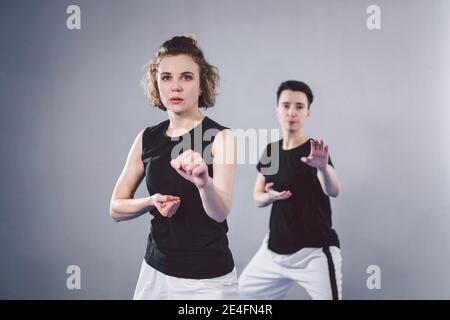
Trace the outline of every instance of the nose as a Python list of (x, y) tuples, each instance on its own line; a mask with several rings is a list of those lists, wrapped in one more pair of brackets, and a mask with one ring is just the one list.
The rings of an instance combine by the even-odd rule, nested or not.
[(296, 114), (296, 110), (297, 109), (290, 107), (287, 112), (288, 115), (291, 116), (295, 116)]
[(182, 87), (179, 81), (177, 80), (173, 80), (175, 81), (172, 81), (171, 87), (171, 91), (177, 92), (181, 92), (182, 91)]

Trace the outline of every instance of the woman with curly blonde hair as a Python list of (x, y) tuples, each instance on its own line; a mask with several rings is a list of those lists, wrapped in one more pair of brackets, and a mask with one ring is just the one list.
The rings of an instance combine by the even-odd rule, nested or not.
[[(229, 249), (227, 234), (228, 228), (226, 219), (231, 207), (233, 181), (236, 169), (236, 138), (231, 131), (203, 114), (199, 108), (212, 107), (215, 103), (219, 78), (218, 70), (207, 62), (194, 36), (176, 36), (162, 44), (155, 58), (148, 64), (144, 84), (146, 93), (152, 105), (167, 112), (168, 120), (142, 130), (137, 136), (131, 148), (124, 168), (117, 182), (111, 199), (110, 214), (115, 221), (133, 219), (149, 211), (153, 217), (145, 255), (133, 299), (237, 299), (237, 278), (232, 255)], [(134, 199), (135, 192), (144, 177), (150, 197)]]

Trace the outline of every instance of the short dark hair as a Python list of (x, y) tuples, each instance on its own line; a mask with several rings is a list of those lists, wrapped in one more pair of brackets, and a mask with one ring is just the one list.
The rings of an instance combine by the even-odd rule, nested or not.
[(280, 85), (277, 91), (277, 103), (278, 105), (280, 94), (281, 96), (282, 91), (287, 90), (298, 91), (302, 92), (307, 96), (308, 100), (308, 108), (309, 108), (314, 98), (312, 91), (309, 86), (305, 83), (300, 81), (294, 80), (289, 80), (280, 84)]

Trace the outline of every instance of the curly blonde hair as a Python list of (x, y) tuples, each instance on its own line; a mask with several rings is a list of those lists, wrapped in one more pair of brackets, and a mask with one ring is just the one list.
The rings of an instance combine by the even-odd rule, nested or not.
[(155, 58), (146, 64), (146, 70), (143, 82), (145, 92), (150, 104), (163, 110), (167, 110), (161, 100), (157, 82), (157, 72), (160, 62), (164, 57), (185, 54), (191, 56), (194, 61), (198, 64), (200, 72), (200, 88), (202, 93), (198, 102), (198, 106), (206, 108), (214, 106), (216, 97), (218, 93), (219, 80), (220, 80), (218, 69), (214, 66), (209, 64), (204, 57), (203, 53), (199, 47), (197, 39), (192, 35), (186, 36), (176, 36), (162, 44), (157, 53)]

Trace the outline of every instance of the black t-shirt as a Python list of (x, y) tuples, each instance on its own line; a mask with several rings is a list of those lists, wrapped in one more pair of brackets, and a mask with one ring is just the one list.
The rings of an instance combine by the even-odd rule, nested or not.
[[(293, 195), (288, 199), (276, 201), (272, 204), (270, 220), (270, 229), (268, 246), (271, 251), (281, 254), (291, 254), (305, 247), (339, 246), (338, 236), (332, 226), (330, 199), (323, 191), (317, 176), (317, 169), (312, 167), (301, 161), (301, 157), (307, 157), (310, 153), (311, 145), (310, 140), (297, 147), (289, 150), (282, 150), (282, 140), (267, 145), (266, 149), (257, 165), (257, 170), (264, 175), (266, 183), (273, 182), (273, 189), (277, 191), (290, 190)], [(329, 164), (333, 165), (330, 157)], [(278, 150), (278, 157), (275, 155)]]
[(155, 207), (150, 213), (154, 216), (151, 222), (151, 228), (147, 243), (145, 259), (148, 264), (157, 270), (167, 275), (183, 278), (200, 279), (212, 278), (224, 275), (232, 271), (234, 267), (232, 255), (229, 249), (227, 235), (228, 227), (226, 221), (219, 223), (208, 216), (203, 207), (197, 186), (180, 176), (170, 165), (170, 160), (175, 158), (184, 151), (191, 149), (200, 153), (208, 165), (209, 176), (213, 178), (213, 172), (211, 148), (216, 134), (225, 128), (206, 116), (201, 123), (187, 133), (177, 138), (172, 138), (166, 135), (166, 131), (169, 125), (169, 120), (144, 130), (142, 142), (142, 160), (144, 165), (147, 189), (150, 195), (157, 193), (166, 194), (180, 197), (181, 203), (177, 211), (170, 219), (161, 215)]

